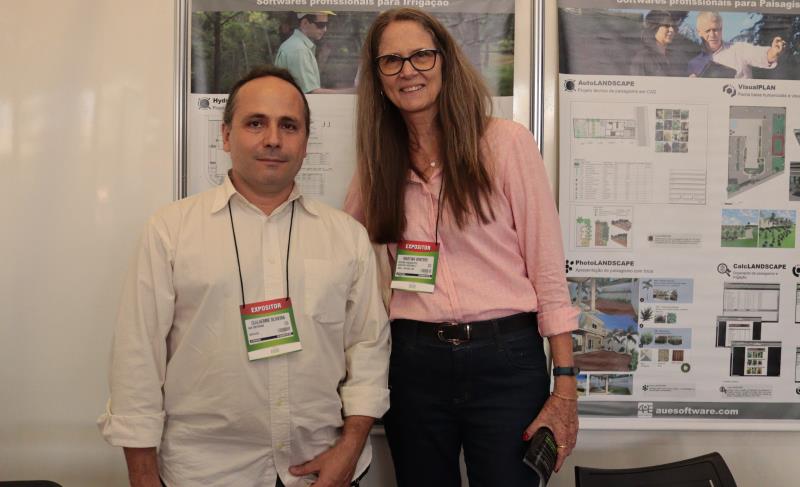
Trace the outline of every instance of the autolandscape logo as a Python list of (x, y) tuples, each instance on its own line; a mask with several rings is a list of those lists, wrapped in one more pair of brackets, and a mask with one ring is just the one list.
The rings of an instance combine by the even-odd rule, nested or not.
[(574, 83), (579, 87), (588, 86), (604, 86), (627, 87), (631, 87), (635, 86), (635, 82), (628, 80), (580, 80)]

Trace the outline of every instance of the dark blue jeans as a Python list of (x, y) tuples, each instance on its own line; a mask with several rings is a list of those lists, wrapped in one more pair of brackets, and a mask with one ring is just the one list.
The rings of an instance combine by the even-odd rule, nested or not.
[(399, 487), (460, 487), (459, 454), (463, 447), (470, 487), (538, 487), (538, 476), (522, 462), (527, 444), (522, 439), (524, 430), (539, 412), (549, 394), (549, 376), (546, 371), (542, 339), (533, 318), (530, 328), (504, 334), (497, 331), (490, 337), (455, 345), (443, 342), (434, 336), (419, 335), (414, 326), (404, 326), (402, 321), (392, 323), (392, 350), (389, 379), (390, 391), (390, 409), (384, 419), (386, 431)]

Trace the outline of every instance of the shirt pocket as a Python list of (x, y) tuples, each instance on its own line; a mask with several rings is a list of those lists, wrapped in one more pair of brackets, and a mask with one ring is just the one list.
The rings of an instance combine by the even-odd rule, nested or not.
[(343, 325), (345, 320), (348, 294), (351, 281), (351, 273), (349, 267), (329, 260), (317, 259), (304, 259), (304, 276), (305, 280), (304, 297), (306, 312), (316, 323), (330, 325)]

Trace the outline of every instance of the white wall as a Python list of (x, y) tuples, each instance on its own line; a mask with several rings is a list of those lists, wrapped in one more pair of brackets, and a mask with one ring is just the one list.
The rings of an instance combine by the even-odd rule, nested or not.
[[(108, 350), (123, 274), (146, 216), (172, 199), (174, 2), (167, 0), (110, 1), (98, 0), (60, 0), (56, 2), (3, 2), (0, 28), (0, 173), (8, 179), (0, 194), (2, 212), (0, 292), (0, 480), (46, 478), (70, 487), (125, 486), (126, 477), (121, 452), (103, 443), (93, 423), (105, 402)], [(551, 487), (574, 486), (571, 471), (573, 464), (614, 467), (661, 463), (716, 450), (727, 459), (740, 486), (796, 486), (800, 433), (581, 431), (579, 445), (562, 474), (553, 478)], [(375, 462), (366, 487), (389, 487), (393, 485), (385, 441), (377, 437)], [(555, 0), (548, 0), (548, 93), (556, 93)], [(547, 102), (545, 149), (548, 166), (556, 167), (554, 99)]]
[(149, 214), (172, 199), (173, 81), (173, 2), (165, 0), (111, 1), (95, 0), (5, 1), (0, 5), (0, 173), (5, 179), (0, 197), (2, 211), (0, 291), (0, 480), (45, 478), (73, 487), (106, 487), (126, 484), (121, 452), (104, 444), (93, 424), (107, 397), (108, 353), (122, 279), (142, 225)]

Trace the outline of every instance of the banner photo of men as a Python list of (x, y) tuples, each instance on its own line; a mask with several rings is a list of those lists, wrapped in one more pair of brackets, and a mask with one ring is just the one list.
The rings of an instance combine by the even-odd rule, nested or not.
[(604, 9), (592, 8), (559, 8), (560, 47), (560, 73), (572, 74), (656, 76), (761, 79), (800, 79), (800, 16), (780, 12), (669, 10), (621, 8)]
[(337, 207), (341, 205), (355, 165), (354, 125), (355, 97), (362, 43), (371, 23), (380, 12), (397, 6), (414, 7), (428, 11), (441, 20), (459, 42), (466, 55), (483, 75), (493, 96), (495, 116), (511, 118), (514, 72), (514, 0), (403, 0), (316, 0), (288, 2), (284, 0), (194, 0), (190, 2), (189, 65), (189, 93), (187, 97), (187, 192), (191, 194), (221, 183), (230, 165), (228, 155), (223, 151), (220, 130), (222, 114), (232, 83), (254, 67), (263, 64), (271, 64), (288, 69), (307, 96), (313, 117), (307, 157), (296, 179), (304, 193)]
[(800, 194), (800, 2), (704, 0), (559, 0), (559, 86), (558, 97), (559, 209), (566, 252), (566, 268), (573, 304), (580, 309), (579, 329), (572, 334), (575, 364), (583, 370), (577, 381), (582, 426), (601, 428), (798, 429), (800, 422), (800, 264), (797, 228)]

